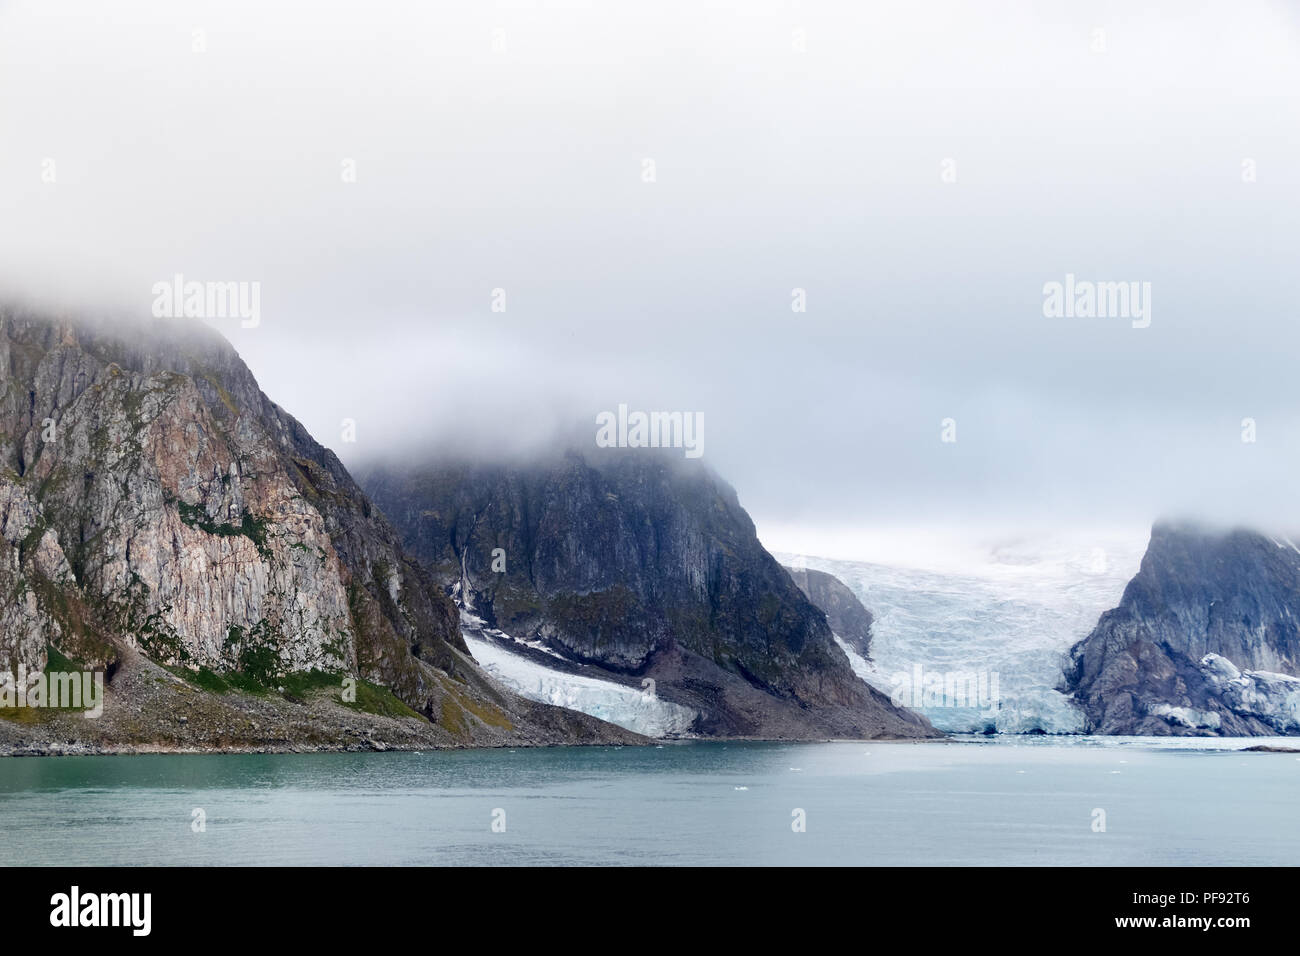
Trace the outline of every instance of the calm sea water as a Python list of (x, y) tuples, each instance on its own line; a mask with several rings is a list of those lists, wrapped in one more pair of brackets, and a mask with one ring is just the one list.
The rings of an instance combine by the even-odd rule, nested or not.
[[(1300, 755), (1232, 752), (1257, 741), (1179, 741), (1028, 738), (993, 742), (776, 744), (691, 742), (644, 748), (557, 748), (411, 754), (85, 757), (0, 759), (0, 864), (917, 864), (922, 865), (1293, 864), (1300, 860)], [(205, 832), (193, 832), (196, 807), (205, 815)], [(803, 810), (807, 830), (794, 832), (795, 810)], [(1094, 832), (1097, 809), (1105, 812), (1105, 832)]]

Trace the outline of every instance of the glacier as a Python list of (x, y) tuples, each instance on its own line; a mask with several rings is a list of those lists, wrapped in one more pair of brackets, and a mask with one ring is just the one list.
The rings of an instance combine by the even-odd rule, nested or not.
[[(869, 662), (840, 642), (858, 676), (899, 703), (925, 714), (937, 728), (952, 733), (1078, 733), (1083, 731), (1083, 715), (1059, 689), (1068, 650), (1091, 631), (1102, 613), (1118, 604), (1125, 586), (1138, 569), (1148, 539), (1144, 533), (1088, 541), (1046, 536), (987, 545), (955, 567), (929, 568), (823, 558), (780, 551), (776, 556), (784, 565), (804, 566), (833, 574), (846, 584), (875, 616)], [(950, 690), (977, 677), (997, 689), (995, 702), (972, 706)]]
[[(1211, 652), (1200, 659), (1200, 666), (1215, 688), (1220, 697), (1239, 713), (1255, 717), (1285, 734), (1300, 731), (1300, 679), (1289, 675), (1259, 670), (1239, 670), (1230, 660)], [(1219, 714), (1199, 714), (1194, 712), (1190, 715), (1169, 715), (1188, 726), (1218, 729)]]
[(509, 689), (529, 699), (578, 711), (652, 738), (687, 735), (698, 714), (693, 709), (662, 699), (647, 691), (615, 682), (567, 672), (546, 666), (512, 648), (526, 647), (560, 657), (540, 642), (516, 640), (498, 629), (489, 627), (479, 618), (461, 607), (462, 634), (474, 658), (491, 677)]

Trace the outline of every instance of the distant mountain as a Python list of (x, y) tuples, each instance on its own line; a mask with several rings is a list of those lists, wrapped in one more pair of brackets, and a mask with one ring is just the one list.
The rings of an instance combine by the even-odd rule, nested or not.
[(696, 711), (694, 733), (785, 738), (929, 736), (935, 733), (924, 719), (898, 708), (855, 676), (825, 619), (760, 543), (734, 491), (700, 463), (650, 451), (592, 448), (521, 464), (479, 465), (436, 463), (423, 468), (385, 467), (361, 473), (364, 486), (397, 527), (407, 549), (450, 588), (468, 612), (516, 640), (536, 643), (573, 664), (617, 680), (654, 680), (658, 696)]
[[(298, 711), (280, 712), (269, 698), (332, 674), (365, 681), (360, 708), (423, 716), (411, 727), (369, 721), (365, 739), (388, 732), (410, 744), (489, 744), (629, 738), (616, 728), (503, 693), (478, 670), (459, 633), (456, 609), (425, 571), (405, 554), (394, 532), (334, 456), (262, 393), (236, 352), (215, 332), (185, 320), (115, 323), (43, 315), (0, 308), (0, 552), (0, 661), (10, 668), (45, 669), (50, 655), (110, 673), (109, 703), (102, 720), (75, 723), (77, 733), (108, 747), (145, 743), (206, 746), (291, 746), (305, 733), (319, 746), (357, 742), (331, 735), (368, 718), (333, 706), (341, 692), (308, 694), (323, 715), (292, 735), (247, 718), (231, 681), (264, 696), (269, 720), (292, 724)], [(0, 718), (0, 739), (41, 738), (40, 724), (18, 728)], [(131, 698), (143, 692), (142, 671), (172, 695), (163, 700)]]
[(1160, 523), (1155, 526), (1138, 574), (1129, 582), (1119, 606), (1102, 615), (1095, 629), (1073, 649), (1066, 684), (1086, 714), (1087, 730), (1105, 734), (1200, 735), (1300, 734), (1300, 551), (1289, 537), (1272, 537), (1249, 530), (1215, 530), (1184, 524)]
[(866, 660), (870, 661), (870, 647), (873, 619), (872, 613), (859, 600), (849, 587), (832, 574), (803, 567), (786, 566), (787, 570), (797, 585), (813, 604), (825, 613), (832, 631), (849, 645)]

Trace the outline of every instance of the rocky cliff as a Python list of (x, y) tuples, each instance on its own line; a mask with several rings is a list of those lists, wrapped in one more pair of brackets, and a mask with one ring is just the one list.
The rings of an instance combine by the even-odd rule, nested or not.
[(824, 612), (832, 632), (838, 636), (866, 660), (870, 660), (870, 644), (872, 635), (873, 615), (840, 579), (829, 573), (802, 567), (786, 567), (798, 587), (815, 606)]
[[(0, 666), (44, 669), (49, 652), (110, 674), (161, 665), (178, 680), (235, 674), (250, 687), (273, 689), (303, 673), (352, 675), (425, 717), (417, 736), (429, 743), (559, 742), (574, 736), (627, 738), (612, 727), (515, 698), (488, 682), (465, 651), (453, 605), (420, 567), (406, 556), (395, 534), (336, 458), (263, 393), (235, 351), (214, 331), (186, 321), (112, 322), (46, 315), (0, 307), (0, 587)], [(122, 743), (154, 734), (146, 718), (136, 729), (121, 728)], [(91, 735), (112, 745), (111, 719)], [(139, 707), (110, 693), (110, 709)]]
[(435, 464), (422, 468), (375, 468), (362, 474), (363, 485), (396, 525), (409, 552), (445, 582), (469, 612), (516, 638), (540, 642), (566, 659), (616, 675), (652, 679), (660, 696), (699, 711), (695, 733), (795, 738), (823, 737), (926, 736), (935, 733), (924, 719), (900, 709), (855, 677), (821, 613), (761, 545), (734, 491), (699, 463), (648, 450), (591, 450), (518, 465)]
[(1290, 538), (1269, 536), (1246, 530), (1221, 531), (1184, 524), (1156, 524), (1138, 574), (1130, 581), (1118, 607), (1103, 614), (1092, 633), (1072, 649), (1066, 687), (1083, 708), (1089, 732), (1109, 734), (1200, 735), (1300, 734), (1300, 591), (1300, 553)]

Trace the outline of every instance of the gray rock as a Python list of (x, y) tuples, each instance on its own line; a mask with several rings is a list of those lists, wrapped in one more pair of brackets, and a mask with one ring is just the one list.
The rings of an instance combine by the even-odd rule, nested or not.
[(1223, 531), (1182, 524), (1157, 523), (1138, 573), (1129, 583), (1118, 607), (1103, 614), (1092, 633), (1072, 649), (1065, 687), (1083, 707), (1088, 731), (1103, 734), (1263, 735), (1300, 733), (1300, 680), (1300, 553), (1287, 537), (1275, 538), (1248, 530)]
[(660, 696), (700, 712), (694, 733), (798, 738), (936, 735), (925, 719), (896, 707), (854, 675), (825, 618), (761, 544), (733, 489), (700, 463), (646, 449), (592, 449), (511, 464), (473, 465), (441, 462), (424, 467), (379, 467), (361, 475), (366, 489), (399, 529), (406, 549), (445, 583), (469, 611), (517, 639), (540, 641), (569, 660), (603, 670), (614, 678), (653, 678)]
[[(48, 641), (67, 657), (110, 673), (109, 706), (124, 690), (110, 675), (134, 652), (162, 664), (243, 673), (275, 688), (283, 675), (314, 669), (349, 674), (385, 687), (440, 728), (434, 740), (459, 743), (562, 742), (580, 737), (626, 741), (628, 734), (587, 717), (580, 718), (506, 694), (480, 671), (466, 652), (454, 605), (421, 567), (405, 554), (393, 530), (332, 453), (262, 393), (248, 368), (218, 333), (187, 320), (117, 321), (46, 314), (0, 305), (0, 590), (0, 660), (42, 669)], [(145, 719), (128, 723), (106, 719), (97, 725), (109, 744), (136, 743), (151, 735), (164, 739), (176, 727), (146, 700), (123, 701)], [(200, 735), (223, 725), (232, 704), (214, 702), (210, 718), (194, 712), (187, 732)], [(155, 680), (192, 694), (193, 689), (160, 672)], [(153, 694), (154, 680), (133, 685), (132, 694)]]
[(870, 646), (872, 634), (873, 615), (859, 600), (849, 587), (833, 575), (822, 571), (805, 568), (786, 567), (796, 584), (814, 605), (824, 612), (832, 631), (842, 639), (865, 659), (870, 660)]

